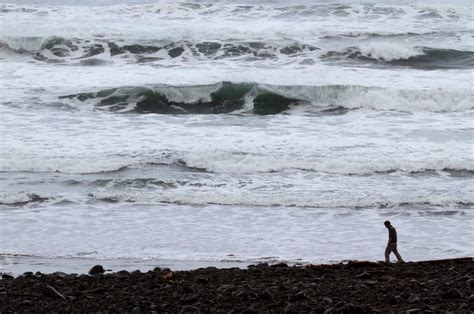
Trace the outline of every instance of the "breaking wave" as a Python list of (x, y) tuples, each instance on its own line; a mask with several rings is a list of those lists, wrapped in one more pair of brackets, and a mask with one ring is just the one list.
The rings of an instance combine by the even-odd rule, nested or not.
[(66, 39), (62, 37), (55, 36), (46, 38), (40, 37), (7, 37), (0, 41), (0, 51), (16, 54), (32, 56), (35, 60), (51, 63), (74, 63), (80, 60), (95, 57), (100, 57), (109, 60), (114, 58), (131, 62), (143, 63), (175, 59), (184, 60), (210, 60), (233, 59), (245, 61), (274, 60), (305, 56), (315, 58), (314, 52), (320, 49), (310, 44), (300, 43), (289, 40), (285, 43), (275, 42), (247, 41), (209, 41), (195, 42), (183, 40), (179, 41), (160, 40), (143, 43), (133, 43), (129, 44), (107, 40)]
[(460, 111), (472, 109), (472, 90), (467, 89), (433, 90), (397, 90), (372, 87), (339, 85), (311, 86), (285, 86), (251, 83), (242, 83), (223, 82), (215, 84), (207, 85), (183, 86), (157, 85), (153, 86), (123, 87), (114, 88), (92, 92), (67, 95), (58, 97), (63, 101), (73, 101), (79, 105), (87, 103), (92, 104), (96, 109), (117, 112), (174, 114), (212, 114), (235, 113), (251, 113), (261, 115), (277, 114), (285, 112), (296, 106), (304, 106), (324, 114), (344, 113), (348, 110), (363, 108), (377, 110), (416, 111)]
[(370, 45), (364, 47), (352, 47), (340, 52), (334, 51), (327, 53), (323, 58), (342, 60), (354, 60), (372, 63), (408, 67), (427, 70), (442, 69), (470, 69), (474, 68), (474, 52), (470, 51), (463, 51), (451, 49), (442, 49), (423, 47), (397, 47), (390, 43)]
[[(372, 41), (363, 46), (349, 47), (341, 51), (324, 51), (311, 44), (288, 40), (275, 42), (255, 41), (238, 41), (232, 40), (195, 42), (187, 40), (175, 41), (162, 40), (143, 43), (126, 43), (104, 39), (69, 39), (55, 36), (46, 38), (40, 37), (8, 37), (0, 40), (0, 56), (7, 58), (11, 56), (24, 56), (33, 58), (39, 62), (71, 64), (85, 66), (105, 65), (117, 61), (131, 63), (157, 63), (171, 61), (178, 64), (183, 63), (210, 61), (228, 60), (248, 63), (262, 61), (281, 64), (295, 63), (308, 66), (314, 65), (322, 60), (344, 61), (354, 61), (389, 66), (408, 67), (423, 70), (446, 69), (474, 69), (474, 52), (460, 50), (399, 45), (395, 42), (388, 41), (388, 35), (379, 35), (371, 34)], [(352, 35), (357, 37), (362, 35)]]
[(40, 195), (32, 193), (20, 192), (0, 192), (0, 205), (16, 206), (20, 206), (32, 203), (34, 204), (41, 203), (48, 200), (50, 198), (40, 196)]

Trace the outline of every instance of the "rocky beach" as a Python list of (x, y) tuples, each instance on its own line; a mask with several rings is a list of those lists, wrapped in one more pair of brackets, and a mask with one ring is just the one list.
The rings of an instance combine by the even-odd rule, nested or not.
[(472, 258), (451, 259), (391, 264), (359, 261), (350, 261), (329, 265), (289, 266), (283, 263), (275, 264), (256, 264), (243, 269), (238, 268), (222, 269), (210, 267), (187, 271), (173, 271), (169, 269), (156, 268), (147, 272), (133, 271), (104, 272), (102, 266), (95, 266), (89, 271), (89, 275), (59, 273), (47, 274), (29, 272), (16, 277), (4, 273), (0, 282), (0, 313), (21, 313), (32, 312), (55, 313), (120, 313), (124, 312), (139, 313), (252, 313), (270, 312), (281, 313), (439, 313), (444, 312), (471, 313), (474, 306), (474, 264)]

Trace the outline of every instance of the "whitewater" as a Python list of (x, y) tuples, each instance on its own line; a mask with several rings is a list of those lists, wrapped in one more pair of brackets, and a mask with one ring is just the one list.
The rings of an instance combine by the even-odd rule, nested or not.
[(0, 2), (0, 270), (11, 271), (11, 257), (18, 256), (40, 259), (94, 259), (170, 260), (178, 262), (270, 262), (317, 263), (356, 259), (382, 260), (387, 236), (383, 222), (388, 219), (398, 228), (400, 253), (407, 260), (474, 256), (474, 129), (473, 80), (474, 58), (474, 9), (469, 1), (220, 1), (74, 0), (12, 0)]

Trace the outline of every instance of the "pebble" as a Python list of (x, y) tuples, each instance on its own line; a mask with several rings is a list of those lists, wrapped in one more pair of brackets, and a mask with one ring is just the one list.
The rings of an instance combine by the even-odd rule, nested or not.
[(189, 305), (185, 305), (179, 312), (181, 314), (199, 314), (201, 313), (200, 309), (194, 306)]
[[(200, 269), (193, 271), (170, 271), (158, 270), (151, 272), (130, 274), (124, 271), (102, 275), (102, 279), (87, 275), (72, 276), (59, 274), (35, 276), (25, 281), (24, 275), (17, 280), (0, 280), (0, 313), (28, 312), (32, 309), (38, 312), (83, 312), (91, 313), (100, 312), (118, 313), (122, 312), (193, 313), (233, 312), (260, 313), (264, 312), (289, 313), (368, 313), (405, 313), (408, 308), (409, 313), (464, 312), (472, 308), (474, 297), (467, 282), (472, 276), (472, 261), (457, 261), (456, 274), (446, 273), (448, 263), (411, 263), (400, 268), (378, 267), (368, 264), (363, 267), (356, 263), (354, 268), (337, 265), (311, 267), (276, 267), (258, 266), (257, 270), (243, 269)], [(370, 274), (370, 280), (364, 280), (356, 276), (365, 273)], [(379, 283), (366, 285), (371, 280)], [(58, 292), (63, 298), (52, 290), (47, 285)], [(393, 278), (388, 282), (383, 277)], [(448, 280), (452, 284), (446, 287)]]
[(90, 276), (91, 275), (102, 274), (106, 271), (105, 270), (102, 265), (97, 265), (93, 266), (89, 271)]
[(463, 294), (457, 289), (451, 289), (444, 293), (443, 296), (446, 299), (456, 299), (463, 298)]
[(411, 304), (420, 302), (421, 300), (419, 295), (414, 293), (410, 294), (410, 295), (407, 301), (407, 302)]

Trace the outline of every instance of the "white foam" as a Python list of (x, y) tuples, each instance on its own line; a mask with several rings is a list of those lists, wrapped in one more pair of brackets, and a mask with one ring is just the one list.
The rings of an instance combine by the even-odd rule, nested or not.
[[(353, 67), (318, 59), (321, 54), (356, 46), (384, 60), (410, 57), (419, 46), (466, 50), (472, 46), (472, 6), (463, 2), (459, 5), (426, 3), (351, 3), (344, 9), (326, 3), (299, 7), (282, 3), (252, 5), (247, 11), (228, 1), (194, 9), (187, 3), (159, 2), (128, 7), (137, 1), (102, 7), (84, 5), (91, 1), (76, 1), (83, 6), (51, 6), (33, 0), (33, 7), (2, 5), (0, 39), (14, 49), (37, 51), (51, 35), (84, 40), (79, 50), (57, 64), (6, 55), (0, 62), (0, 171), (0, 199), (8, 205), (0, 205), (1, 236), (0, 253), (76, 257), (90, 251), (96, 258), (161, 258), (195, 260), (221, 260), (230, 258), (248, 260), (272, 256), (278, 260), (321, 262), (348, 259), (382, 259), (387, 233), (381, 222), (390, 217), (399, 230), (401, 252), (407, 260), (472, 255), (472, 194), (473, 146), (472, 71), (468, 69), (425, 71), (400, 67)], [(94, 101), (59, 99), (59, 96), (126, 86), (160, 87), (171, 100), (193, 102), (206, 101), (222, 81), (259, 83), (262, 89), (304, 100), (299, 111), (272, 116), (238, 115), (192, 115), (122, 114), (97, 110)], [(314, 45), (322, 50), (251, 60), (243, 58), (205, 59), (188, 51), (178, 58), (155, 55), (164, 59), (138, 64), (131, 53), (112, 57), (106, 52), (93, 57), (107, 62), (95, 67), (80, 66), (77, 59), (88, 45), (109, 43), (153, 45), (166, 42), (263, 42), (279, 47), (293, 43)], [(328, 105), (356, 109), (344, 114), (319, 115), (320, 109)], [(30, 200), (33, 193), (49, 200), (16, 206)], [(249, 110), (254, 91), (244, 99)], [(208, 172), (185, 168), (179, 161), (190, 167), (205, 168)], [(184, 85), (204, 85), (191, 90)]]
[(423, 50), (418, 47), (403, 45), (391, 42), (372, 42), (365, 45), (360, 48), (362, 55), (365, 56), (384, 61), (389, 61), (403, 59), (407, 59), (416, 56), (423, 55)]
[(300, 209), (292, 208), (261, 208), (213, 206), (197, 207), (169, 205), (118, 205), (111, 204), (93, 208), (59, 206), (50, 208), (38, 207), (33, 210), (16, 211), (14, 216), (11, 212), (0, 211), (0, 218), (3, 223), (0, 234), (10, 241), (2, 241), (1, 254), (23, 254), (44, 257), (83, 257), (86, 251), (88, 257), (100, 258), (171, 259), (175, 260), (200, 261), (242, 260), (247, 261), (268, 259), (298, 262), (333, 262), (345, 259), (382, 260), (387, 237), (387, 232), (382, 222), (389, 218), (397, 228), (399, 239), (399, 250), (405, 260), (412, 260), (469, 256), (473, 254), (471, 243), (474, 235), (470, 227), (473, 221), (472, 211), (468, 210), (452, 214), (436, 215), (436, 209), (384, 210), (367, 210), (361, 211)]
[(7, 204), (25, 203), (29, 202), (32, 198), (31, 195), (25, 192), (0, 192), (0, 204)]

